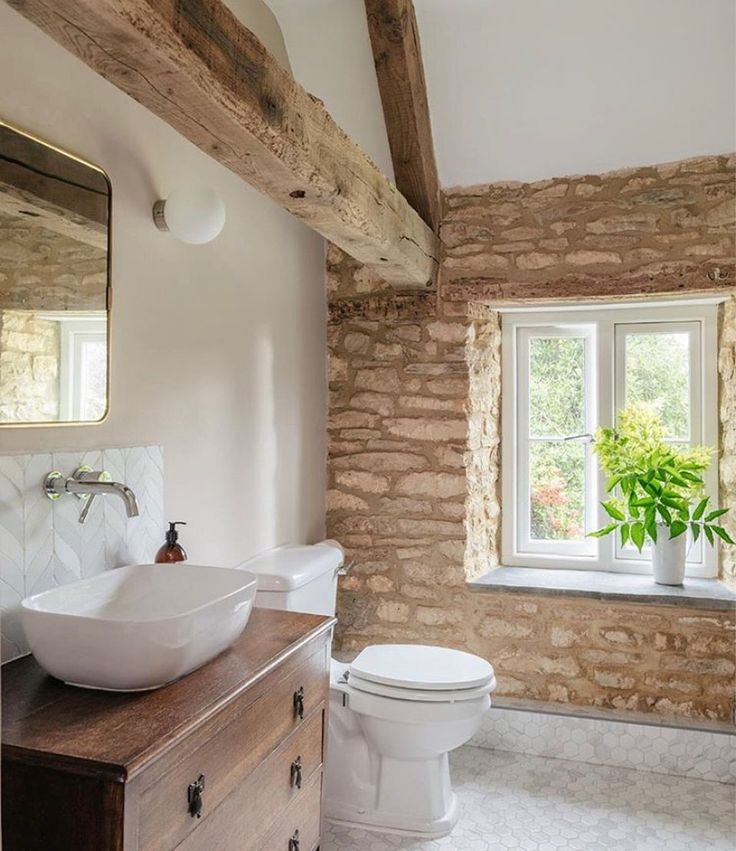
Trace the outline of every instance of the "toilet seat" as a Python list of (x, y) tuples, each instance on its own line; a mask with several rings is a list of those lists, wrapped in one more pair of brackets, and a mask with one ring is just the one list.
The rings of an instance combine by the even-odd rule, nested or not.
[(393, 687), (371, 682), (351, 675), (348, 682), (349, 687), (366, 693), (397, 700), (442, 703), (453, 703), (464, 700), (471, 700), (488, 694), (495, 689), (496, 684), (495, 677), (485, 685), (471, 689), (451, 690), (424, 690)]
[(374, 645), (363, 650), (349, 667), (348, 686), (362, 692), (398, 700), (444, 703), (475, 699), (494, 691), (496, 684), (493, 668), (486, 660), (466, 652), (445, 648), (422, 645)]

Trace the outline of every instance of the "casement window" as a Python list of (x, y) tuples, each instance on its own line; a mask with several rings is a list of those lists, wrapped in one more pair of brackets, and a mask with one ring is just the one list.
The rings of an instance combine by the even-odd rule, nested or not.
[(58, 323), (59, 335), (58, 382), (59, 390), (59, 416), (62, 421), (97, 422), (106, 414), (107, 400), (108, 329), (105, 311), (40, 311), (34, 314), (39, 319)]
[(107, 332), (106, 319), (80, 318), (60, 321), (60, 419), (71, 421), (98, 421), (105, 415), (107, 396)]
[[(672, 305), (568, 309), (543, 313), (531, 310), (503, 313), (502, 462), (503, 563), (522, 566), (596, 569), (637, 573), (650, 571), (650, 553), (622, 545), (613, 535), (598, 539), (585, 536), (607, 523), (600, 501), (606, 499), (606, 482), (592, 448), (592, 435), (599, 426), (614, 425), (616, 411), (636, 401), (655, 405), (661, 414), (670, 443), (684, 445), (718, 446), (717, 375), (717, 304), (692, 303)], [(700, 541), (688, 547), (688, 576), (716, 576), (718, 552)], [(715, 454), (705, 482), (713, 503), (717, 505), (718, 459)]]

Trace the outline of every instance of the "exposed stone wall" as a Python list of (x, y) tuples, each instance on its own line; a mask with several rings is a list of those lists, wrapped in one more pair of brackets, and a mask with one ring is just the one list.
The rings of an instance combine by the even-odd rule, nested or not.
[(107, 253), (98, 248), (33, 224), (31, 220), (0, 214), (0, 309), (37, 310), (102, 310), (106, 309)]
[[(719, 349), (721, 445), (719, 469), (721, 490), (720, 499), (722, 506), (736, 508), (736, 296), (732, 296), (723, 306), (721, 315)], [(736, 588), (736, 548), (722, 548), (721, 568), (723, 579)], [(732, 538), (736, 541), (736, 509), (724, 517), (724, 525), (728, 530)]]
[(511, 292), (531, 298), (544, 299), (544, 290), (552, 281), (566, 283), (577, 298), (587, 283), (611, 283), (610, 294), (648, 292), (647, 278), (672, 282), (671, 290), (678, 290), (681, 282), (708, 284), (704, 273), (716, 263), (732, 270), (735, 256), (736, 185), (734, 179), (736, 156), (711, 156), (669, 164), (589, 176), (554, 179), (527, 184), (507, 183), (453, 189), (443, 193), (443, 218), (441, 233), (445, 251), (442, 267), (446, 298), (463, 301)]
[(0, 422), (54, 421), (59, 415), (59, 388), (58, 384), (60, 349), (58, 323), (36, 318), (34, 311), (104, 310), (107, 302), (107, 256), (105, 251), (67, 236), (33, 224), (33, 220), (0, 213)]
[[(599, 252), (583, 274), (614, 278), (619, 268), (627, 285), (642, 268), (647, 279), (715, 260), (727, 271), (733, 262), (733, 228), (729, 229), (724, 206), (733, 194), (733, 161), (718, 157), (612, 175), (450, 192), (444, 199), (446, 214), (442, 232), (448, 243), (439, 293), (398, 294), (333, 247), (328, 254), (330, 377), (328, 534), (341, 540), (354, 567), (340, 582), (338, 647), (346, 656), (375, 641), (431, 642), (472, 650), (495, 663), (502, 696), (731, 721), (734, 708), (734, 616), (679, 608), (468, 591), (466, 580), (497, 566), (499, 549), (500, 335), (498, 316), (486, 303), (488, 291), (466, 277), (504, 276), (543, 287), (545, 276), (568, 276), (591, 258), (575, 252)], [(736, 306), (726, 312), (721, 362), (722, 381), (728, 382), (736, 351), (725, 330), (736, 336)], [(728, 453), (736, 436), (723, 440)], [(733, 418), (724, 415), (724, 434)]]
[(59, 323), (35, 318), (33, 313), (20, 311), (0, 310), (0, 422), (31, 422), (56, 420), (59, 413), (59, 389), (58, 378), (60, 349)]

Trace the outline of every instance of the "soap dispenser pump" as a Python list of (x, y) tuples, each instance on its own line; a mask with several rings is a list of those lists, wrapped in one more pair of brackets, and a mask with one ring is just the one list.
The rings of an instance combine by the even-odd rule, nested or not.
[(165, 543), (157, 552), (155, 558), (155, 563), (174, 563), (186, 561), (187, 557), (186, 552), (178, 542), (178, 532), (176, 528), (179, 525), (188, 525), (183, 521), (169, 522), (169, 529), (166, 533), (166, 539)]

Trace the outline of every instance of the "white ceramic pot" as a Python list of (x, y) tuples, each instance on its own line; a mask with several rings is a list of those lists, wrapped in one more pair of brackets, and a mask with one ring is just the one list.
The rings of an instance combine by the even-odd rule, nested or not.
[(663, 585), (682, 585), (684, 580), (687, 551), (687, 534), (684, 533), (675, 538), (670, 538), (670, 532), (666, 526), (660, 525), (657, 530), (657, 542), (652, 545), (652, 560), (655, 583)]

